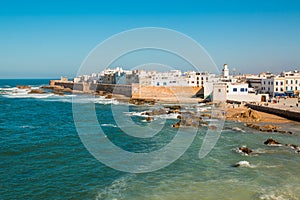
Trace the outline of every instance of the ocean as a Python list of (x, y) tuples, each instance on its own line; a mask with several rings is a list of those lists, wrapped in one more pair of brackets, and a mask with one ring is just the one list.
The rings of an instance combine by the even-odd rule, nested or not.
[[(16, 85), (31, 85), (33, 88), (48, 84), (50, 80), (0, 80), (0, 178), (1, 182), (0, 199), (72, 199), (135, 200), (146, 199), (152, 200), (229, 199), (267, 199), (300, 199), (300, 154), (285, 146), (265, 146), (264, 141), (270, 137), (284, 144), (291, 144), (300, 145), (300, 125), (296, 122), (280, 125), (292, 131), (294, 134), (263, 133), (247, 128), (243, 123), (226, 121), (219, 139), (211, 152), (205, 157), (200, 159), (198, 155), (208, 127), (199, 128), (191, 144), (182, 156), (169, 165), (156, 171), (145, 173), (130, 173), (116, 170), (107, 166), (94, 157), (83, 144), (75, 126), (72, 105), (72, 99), (75, 95), (58, 96), (53, 94), (31, 95), (24, 91), (16, 89)], [(129, 115), (132, 120), (140, 127), (148, 127), (147, 123), (142, 116), (137, 114), (154, 108), (147, 106), (134, 106), (112, 100), (99, 99), (95, 100), (95, 110), (99, 125), (105, 133), (108, 139), (121, 148), (133, 152), (150, 152), (162, 148), (170, 142), (176, 135), (176, 129), (171, 127), (177, 120), (176, 118), (161, 118), (153, 120), (161, 123), (161, 132), (150, 138), (140, 138), (127, 135), (118, 125), (114, 118), (113, 108), (119, 110), (128, 109), (128, 112), (120, 113), (121, 118)], [(246, 146), (254, 151), (253, 155), (244, 155), (237, 152), (237, 147)], [(249, 165), (238, 167), (232, 165), (241, 161), (248, 161)], [(126, 130), (138, 135), (138, 130), (130, 127)], [(187, 127), (186, 134), (190, 134)], [(88, 124), (90, 118), (86, 118)]]

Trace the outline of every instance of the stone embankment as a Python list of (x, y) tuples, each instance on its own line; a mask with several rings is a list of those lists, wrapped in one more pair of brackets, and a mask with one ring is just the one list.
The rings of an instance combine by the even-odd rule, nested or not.
[(300, 112), (298, 112), (294, 110), (290, 110), (287, 108), (281, 107), (283, 108), (277, 108), (269, 106), (261, 105), (250, 104), (246, 104), (246, 106), (254, 110), (255, 110), (271, 114), (286, 118), (291, 120), (298, 121), (300, 122)]

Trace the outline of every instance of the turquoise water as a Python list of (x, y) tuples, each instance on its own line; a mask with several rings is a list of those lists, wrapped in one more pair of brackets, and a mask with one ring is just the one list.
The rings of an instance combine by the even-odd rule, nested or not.
[[(283, 143), (292, 143), (300, 146), (300, 127), (298, 123), (284, 124), (285, 128), (291, 129), (295, 134), (287, 135), (267, 133), (260, 133), (245, 127), (240, 123), (226, 122), (220, 138), (214, 148), (209, 155), (202, 159), (198, 158), (199, 150), (206, 132), (206, 128), (201, 128), (192, 144), (182, 157), (167, 167), (154, 172), (138, 174), (132, 174), (118, 171), (107, 167), (92, 156), (83, 145), (77, 133), (73, 120), (71, 96), (45, 96), (37, 98), (25, 94), (20, 96), (8, 95), (2, 92), (0, 99), (0, 176), (1, 183), (0, 199), (131, 199), (257, 199), (300, 199), (300, 154), (295, 153), (292, 149), (285, 147), (270, 147), (263, 144), (266, 139), (271, 137)], [(167, 144), (175, 135), (177, 131), (169, 127), (176, 121), (168, 118), (161, 133), (149, 140), (128, 137), (115, 124), (110, 105), (100, 103), (95, 104), (99, 122), (109, 139), (122, 148), (135, 152), (144, 152), (159, 148)], [(48, 80), (0, 80), (0, 87), (2, 91), (20, 84), (38, 86), (44, 84), (48, 84)], [(256, 151), (256, 155), (250, 156), (245, 156), (235, 152), (234, 148), (245, 145)], [(249, 161), (250, 167), (236, 168), (231, 166), (242, 160)], [(149, 109), (148, 107), (137, 107), (131, 106), (129, 110), (138, 112)], [(144, 127), (146, 123), (136, 116), (131, 118)], [(232, 131), (233, 126), (242, 128), (245, 132)], [(120, 108), (128, 105), (118, 104)]]

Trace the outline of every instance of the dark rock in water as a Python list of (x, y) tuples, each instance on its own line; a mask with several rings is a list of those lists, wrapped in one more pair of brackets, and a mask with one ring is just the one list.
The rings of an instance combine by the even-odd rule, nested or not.
[(173, 125), (174, 128), (179, 128), (180, 126), (180, 121), (174, 124)]
[(271, 138), (267, 139), (264, 143), (266, 145), (279, 145), (282, 143), (280, 143), (275, 140)]
[(31, 89), (31, 86), (23, 85), (17, 85), (16, 87), (19, 89)]
[(294, 144), (286, 144), (284, 145), (290, 147), (295, 150), (299, 149), (300, 150), (298, 146)]
[(260, 131), (265, 132), (277, 132), (280, 127), (273, 125), (269, 124), (265, 124), (267, 125), (264, 125), (260, 127)]
[(288, 132), (284, 130), (279, 130), (278, 132), (284, 134)]
[(155, 103), (155, 100), (151, 99), (142, 99), (138, 98), (140, 99), (135, 99), (131, 98), (129, 101), (130, 104), (141, 105), (147, 104), (152, 105), (156, 104)]
[(63, 92), (57, 91), (53, 91), (53, 94), (60, 95), (60, 96), (64, 96), (65, 94)]
[(107, 94), (105, 97), (105, 99), (112, 99), (113, 95), (111, 94)]
[(249, 123), (247, 123), (246, 126), (257, 130), (260, 130), (260, 126), (255, 124)]
[(149, 117), (149, 115), (146, 119), (147, 122), (150, 122), (154, 120), (154, 118), (153, 117)]
[(250, 155), (253, 151), (249, 148), (245, 147), (240, 147), (239, 150), (243, 153)]
[(204, 117), (212, 118), (211, 114), (205, 113), (204, 113), (199, 116)]
[(33, 89), (29, 92), (27, 93), (30, 94), (41, 94), (45, 93), (43, 90), (39, 89)]
[(181, 108), (181, 106), (179, 105), (173, 105), (169, 106), (165, 106), (165, 108), (172, 110), (180, 110)]
[(152, 115), (162, 115), (167, 114), (167, 110), (162, 108), (158, 109), (152, 111)]

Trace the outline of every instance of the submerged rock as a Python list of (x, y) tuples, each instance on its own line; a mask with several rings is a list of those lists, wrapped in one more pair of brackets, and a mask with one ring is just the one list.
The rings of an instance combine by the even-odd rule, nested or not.
[(208, 128), (212, 130), (217, 130), (218, 128), (218, 127), (213, 125), (209, 125)]

